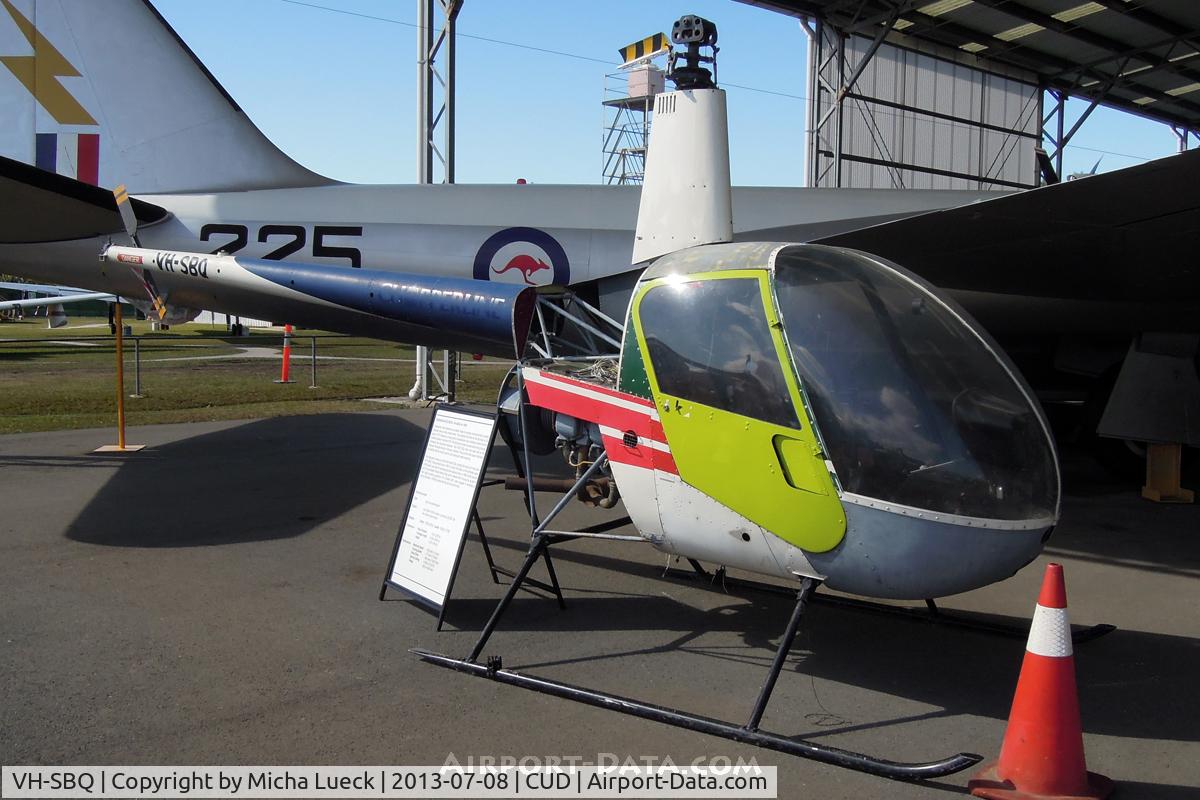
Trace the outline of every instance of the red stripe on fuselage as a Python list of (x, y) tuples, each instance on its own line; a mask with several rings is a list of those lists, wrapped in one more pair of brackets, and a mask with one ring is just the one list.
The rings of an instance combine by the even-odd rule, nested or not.
[(602, 442), (610, 460), (616, 463), (626, 464), (646, 469), (655, 469), (654, 453), (649, 446), (636, 446), (632, 448), (626, 446), (622, 439), (609, 436), (602, 435)]
[(525, 383), (531, 402), (535, 405), (614, 429), (622, 433), (631, 432), (642, 442), (632, 447), (627, 446), (622, 438), (602, 434), (602, 440), (611, 461), (651, 469), (658, 469), (678, 474), (678, 469), (670, 453), (650, 447), (649, 441), (665, 445), (666, 438), (660, 421), (654, 418), (655, 410), (652, 402), (639, 397), (584, 382), (534, 370), (526, 370)]
[[(554, 373), (550, 373), (537, 370), (536, 374), (540, 379), (552, 382), (560, 383), (592, 391), (642, 406), (652, 412), (655, 408), (654, 403), (650, 400), (623, 392)], [(535, 371), (527, 370), (527, 373)]]
[(77, 173), (77, 179), (82, 182), (99, 186), (99, 134), (78, 134)]
[(625, 445), (623, 440), (602, 434), (602, 441), (610, 460), (617, 463), (648, 469), (654, 469), (678, 475), (679, 470), (671, 454), (660, 450), (656, 450), (647, 445), (641, 445), (631, 448)]
[[(651, 416), (654, 412), (654, 405), (635, 396), (612, 391), (577, 381), (564, 381), (558, 376), (551, 376), (546, 373), (538, 373), (536, 377), (527, 375), (525, 383), (531, 401), (536, 405), (619, 430), (634, 432), (637, 436), (665, 443), (665, 436), (660, 422)], [(636, 403), (645, 410), (635, 410), (614, 402), (609, 399)], [(589, 396), (583, 392), (595, 392), (603, 397)]]

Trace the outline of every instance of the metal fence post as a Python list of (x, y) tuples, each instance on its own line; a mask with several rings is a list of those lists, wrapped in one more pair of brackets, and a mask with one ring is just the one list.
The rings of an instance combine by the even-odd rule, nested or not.
[(135, 392), (130, 397), (135, 399), (139, 399), (143, 397), (141, 388), (140, 375), (140, 337), (133, 337), (135, 356)]
[(310, 389), (314, 389), (318, 388), (317, 381), (317, 339), (313, 335), (310, 339), (311, 365), (311, 382)]

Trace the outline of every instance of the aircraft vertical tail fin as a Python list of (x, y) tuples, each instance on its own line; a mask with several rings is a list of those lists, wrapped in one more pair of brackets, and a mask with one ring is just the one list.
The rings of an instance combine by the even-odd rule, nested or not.
[(333, 182), (301, 166), (278, 149), (259, 130), (147, 0), (0, 0), (0, 120), (0, 154), (87, 183), (106, 187), (124, 182), (134, 194), (191, 191), (214, 191), (322, 185)]

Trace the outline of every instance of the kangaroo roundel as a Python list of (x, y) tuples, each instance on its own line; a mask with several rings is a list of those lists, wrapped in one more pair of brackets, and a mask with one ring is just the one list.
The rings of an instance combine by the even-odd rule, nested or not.
[(515, 227), (502, 230), (489, 237), (480, 248), (474, 260), (473, 277), (479, 280), (488, 280), (538, 286), (554, 284), (565, 286), (570, 283), (570, 266), (564, 249), (552, 236), (536, 228)]

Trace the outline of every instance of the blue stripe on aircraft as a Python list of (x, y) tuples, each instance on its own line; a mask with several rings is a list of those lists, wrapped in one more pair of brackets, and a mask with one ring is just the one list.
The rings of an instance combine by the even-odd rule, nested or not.
[[(355, 310), (429, 328), (484, 338), (512, 347), (514, 314), (520, 307), (518, 300), (523, 293), (535, 291), (529, 286), (467, 279), (406, 274), (375, 270), (298, 264), (237, 258), (240, 265), (257, 276), (308, 295)], [(518, 337), (524, 341), (524, 330)]]
[(36, 138), (36, 156), (35, 167), (50, 172), (56, 172), (57, 151), (58, 147), (57, 134), (37, 133)]

